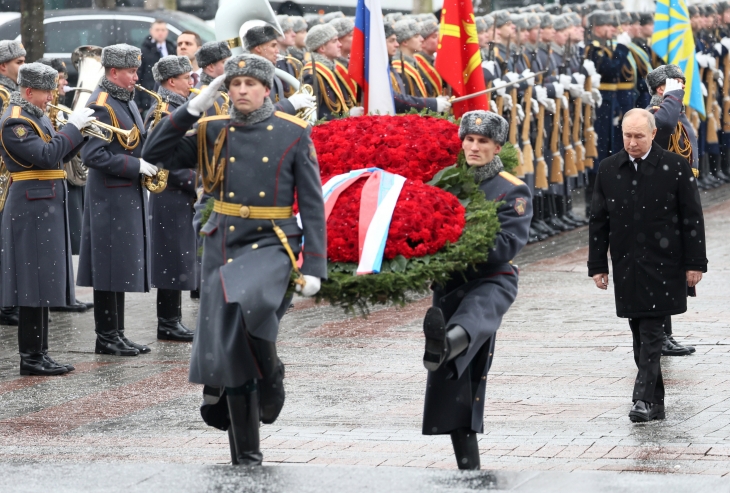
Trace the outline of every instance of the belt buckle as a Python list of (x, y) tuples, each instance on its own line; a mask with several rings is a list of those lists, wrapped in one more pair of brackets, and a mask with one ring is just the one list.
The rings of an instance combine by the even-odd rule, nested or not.
[(250, 217), (250, 210), (249, 206), (243, 205), (242, 205), (239, 210), (239, 216), (245, 219)]

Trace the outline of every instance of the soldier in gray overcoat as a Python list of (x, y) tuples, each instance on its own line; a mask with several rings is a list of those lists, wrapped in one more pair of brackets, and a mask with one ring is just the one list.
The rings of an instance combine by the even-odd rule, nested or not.
[(4, 306), (20, 306), (18, 335), (21, 375), (59, 375), (75, 369), (72, 365), (57, 364), (48, 354), (48, 307), (67, 305), (75, 301), (72, 260), (67, 205), (67, 189), (63, 163), (74, 157), (85, 140), (80, 130), (92, 121), (91, 110), (85, 109), (70, 115), (64, 128), (57, 133), (45, 113), (45, 108), (57, 83), (58, 73), (55, 69), (39, 63), (24, 64), (19, 71), (19, 91), (12, 94), (0, 126), (1, 157), (11, 175), (12, 183), (6, 200), (2, 222), (2, 302)]
[[(25, 61), (26, 51), (20, 41), (12, 40), (2, 40), (0, 43), (0, 111), (4, 112), (7, 108), (9, 104), (9, 99), (12, 93), (17, 92), (18, 88), (17, 81), (19, 68)], [(0, 325), (18, 326), (18, 306), (3, 306), (0, 310)], [(0, 219), (2, 216), (2, 211), (0, 211)]]
[[(233, 57), (225, 64), (225, 75), (216, 79), (194, 99), (163, 120), (144, 146), (143, 158), (153, 162), (163, 161), (173, 168), (193, 168), (197, 166), (199, 151), (203, 157), (201, 178), (208, 196), (214, 197), (213, 212), (203, 226), (204, 242), (199, 318), (191, 355), (190, 382), (206, 385), (206, 394), (213, 394), (218, 404), (227, 403), (227, 415), (217, 427), (228, 429), (233, 464), (260, 464), (262, 460), (259, 444), (259, 421), (274, 422), (283, 404), (283, 366), (275, 353), (279, 322), (291, 299), (288, 290), (293, 269), (303, 283), (296, 286), (304, 296), (311, 296), (319, 290), (320, 279), (326, 278), (326, 234), (323, 201), (316, 154), (307, 122), (275, 110), (269, 97), (275, 67), (263, 57), (249, 54)], [(198, 119), (213, 103), (225, 78), (232, 104), (229, 118), (214, 117)], [(302, 228), (292, 214), (295, 190)], [(300, 270), (296, 266), (296, 258), (300, 253), (303, 260)], [(199, 149), (199, 142), (205, 143), (205, 149)]]
[(148, 347), (131, 342), (124, 334), (124, 292), (147, 292), (150, 288), (150, 259), (147, 199), (140, 179), (142, 175), (154, 176), (158, 170), (155, 166), (141, 159), (142, 147), (146, 134), (142, 118), (133, 99), (134, 85), (137, 80), (136, 68), (140, 66), (141, 52), (137, 47), (122, 44), (104, 47), (101, 62), (105, 69), (105, 74), (86, 105), (95, 110), (94, 116), (100, 121), (132, 132), (129, 139), (116, 134), (110, 143), (94, 137), (82, 150), (82, 160), (89, 169), (88, 175), (77, 281), (77, 286), (93, 286), (95, 326), (97, 337), (95, 350), (97, 354), (133, 356), (150, 351)]
[[(197, 236), (193, 226), (194, 204), (196, 200), (196, 172), (190, 169), (170, 170), (166, 188), (158, 193), (151, 193), (149, 198), (151, 253), (151, 270), (152, 286), (157, 288), (157, 314), (158, 320), (157, 339), (188, 342), (193, 341), (193, 333), (182, 323), (181, 294), (183, 290), (196, 290), (198, 286), (196, 269), (197, 259)], [(145, 126), (150, 133), (162, 117), (167, 116), (186, 102), (192, 85), (192, 67), (187, 57), (171, 55), (159, 60), (152, 69), (154, 79), (159, 85), (158, 94), (162, 99), (161, 107), (155, 100), (147, 115)]]
[(426, 339), (424, 366), (429, 370), (426, 390), (422, 433), (426, 435), (450, 434), (459, 469), (479, 469), (480, 463), (476, 433), (482, 433), (486, 380), (493, 358), (496, 333), (503, 317), (517, 296), (518, 268), (512, 265), (512, 260), (527, 242), (532, 213), (532, 205), (529, 187), (519, 179), (504, 171), (498, 154), (508, 135), (508, 125), (505, 119), (493, 112), (471, 111), (463, 115), (459, 131), (467, 163), (474, 168), (474, 175), (487, 200), (499, 202), (498, 215), (500, 230), (485, 262), (467, 270), (464, 274), (455, 274), (449, 282), (434, 287), (433, 305), (428, 311), (424, 320), (424, 332)]

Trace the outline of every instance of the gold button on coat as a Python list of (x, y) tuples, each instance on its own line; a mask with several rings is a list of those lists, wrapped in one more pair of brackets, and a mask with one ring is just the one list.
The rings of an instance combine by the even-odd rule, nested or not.
[(267, 130), (271, 131), (272, 129), (273, 131), (273, 127), (272, 125), (268, 125), (267, 128)]
[(230, 157), (229, 161), (232, 163), (235, 162), (235, 157)]
[(232, 224), (229, 228), (230, 231), (235, 231), (235, 226), (233, 225)]
[(226, 261), (229, 263), (231, 263), (233, 259), (231, 258), (230, 258)]
[(263, 191), (262, 190), (259, 194), (259, 196), (263, 198), (264, 196), (265, 198), (265, 192)]
[(229, 192), (229, 197), (231, 197), (231, 198), (235, 196), (235, 193), (233, 192)]
[(269, 161), (268, 157), (263, 157), (262, 161), (265, 163)]
[(232, 126), (228, 129), (232, 132), (235, 132), (235, 127)]
[(242, 205), (239, 211), (240, 216), (245, 219), (249, 217), (250, 215), (250, 209), (248, 206)]
[(253, 244), (252, 247), (252, 249), (256, 249), (258, 248), (258, 244)]

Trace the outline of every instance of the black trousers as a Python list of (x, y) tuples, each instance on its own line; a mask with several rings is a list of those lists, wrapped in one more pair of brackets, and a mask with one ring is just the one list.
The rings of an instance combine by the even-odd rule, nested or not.
[(672, 327), (671, 316), (667, 316), (664, 323), (664, 333), (669, 337), (673, 336), (672, 335)]
[(638, 400), (658, 404), (664, 404), (664, 397), (665, 393), (660, 364), (661, 358), (661, 352), (664, 334), (664, 326), (666, 317), (629, 318), (633, 339), (634, 359), (638, 369), (632, 401)]

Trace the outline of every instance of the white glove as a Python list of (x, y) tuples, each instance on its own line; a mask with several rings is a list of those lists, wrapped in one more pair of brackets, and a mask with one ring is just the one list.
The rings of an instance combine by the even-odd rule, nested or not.
[(525, 117), (525, 113), (521, 105), (518, 104), (516, 107), (518, 124), (523, 122)]
[(503, 98), (503, 111), (508, 111), (512, 109), (513, 105), (513, 103), (511, 95), (507, 94), (506, 94), (502, 96)]
[(563, 95), (561, 95), (560, 98), (562, 106), (562, 108), (567, 108), (569, 105), (568, 98)]
[(702, 53), (698, 52), (695, 56), (696, 60), (698, 64), (701, 68), (704, 68), (708, 67), (708, 60), (706, 55)]
[(602, 96), (599, 90), (595, 88), (591, 89), (591, 93), (595, 102), (596, 106), (596, 107), (600, 107), (602, 104)]
[(149, 177), (155, 176), (158, 172), (158, 168), (154, 165), (148, 162), (143, 159), (140, 159), (140, 174), (143, 174)]
[(584, 91), (583, 86), (579, 84), (571, 84), (568, 88), (570, 94), (572, 98), (576, 98), (581, 97), (581, 96)]
[(666, 93), (671, 91), (682, 90), (682, 85), (680, 80), (671, 78), (666, 79), (666, 80), (664, 92), (666, 95)]
[(716, 68), (716, 60), (714, 56), (708, 54), (707, 56), (708, 64), (709, 68), (710, 68), (713, 70), (717, 69)]
[(595, 107), (595, 101), (590, 91), (584, 91), (581, 95), (581, 100), (583, 104), (588, 104), (592, 106), (593, 107)]
[(551, 99), (547, 99), (546, 102), (545, 106), (548, 112), (552, 113), (550, 114), (555, 114), (556, 112), (556, 105), (555, 100)]
[(89, 125), (97, 119), (92, 116), (95, 111), (91, 108), (82, 108), (73, 112), (69, 115), (67, 120), (68, 124), (75, 126), (79, 130), (81, 130)]
[(595, 64), (592, 60), (586, 59), (583, 62), (583, 66), (590, 77), (597, 73), (596, 71)]
[(445, 113), (451, 108), (451, 104), (448, 98), (444, 96), (440, 96), (436, 97), (437, 108), (437, 112), (441, 113)]
[(348, 114), (352, 117), (363, 116), (364, 114), (364, 107), (354, 107), (349, 110)]
[(305, 282), (303, 289), (301, 285), (297, 284), (294, 290), (299, 293), (303, 296), (308, 297), (314, 296), (320, 289), (321, 285), (321, 279), (315, 276), (304, 275), (303, 277)]
[(545, 105), (545, 101), (548, 101), (547, 90), (544, 86), (538, 85), (536, 85), (534, 90), (535, 94), (535, 99), (540, 103), (544, 105)]
[(532, 77), (524, 81), (530, 86), (534, 86), (536, 77), (534, 77), (535, 73), (528, 69), (525, 69), (521, 74), (521, 78)]
[(627, 46), (632, 42), (631, 37), (628, 33), (624, 32), (623, 32), (617, 36), (616, 43), (622, 45)]
[(194, 98), (188, 103), (187, 109), (190, 114), (194, 116), (199, 116), (213, 106), (216, 100), (219, 96), (219, 89), (224, 83), (226, 77), (225, 74), (215, 79)]
[(534, 115), (537, 115), (539, 112), (539, 104), (537, 100), (536, 99), (532, 99), (530, 100), (531, 104), (531, 109)]
[(504, 77), (508, 79), (510, 81), (508, 82), (513, 82), (519, 79), (520, 77), (519, 75), (513, 72), (508, 72), (504, 74)]
[(493, 82), (493, 87), (498, 88), (496, 91), (497, 95), (501, 95), (501, 96), (505, 95), (506, 91), (505, 87), (508, 83), (500, 79), (495, 79)]
[(724, 85), (724, 76), (723, 72), (718, 70), (717, 72), (716, 70), (717, 82), (720, 88), (722, 88)]
[(495, 101), (491, 99), (489, 101), (489, 108), (491, 112), (496, 113), (498, 109)]
[(723, 37), (720, 42), (722, 45), (723, 46), (730, 51), (730, 38), (728, 37)]
[(591, 75), (591, 87), (594, 89), (599, 89), (601, 82), (601, 75), (597, 73)]
[(577, 84), (583, 87), (585, 86), (586, 76), (583, 74), (579, 73), (576, 73), (572, 74), (574, 81), (575, 79)]
[(718, 42), (713, 45), (716, 55), (721, 57), (723, 55), (722, 44), (719, 42)]
[(612, 123), (613, 126), (616, 127), (619, 125), (620, 121), (620, 118), (621, 117), (617, 116), (613, 118)]
[(701, 85), (701, 89), (703, 97), (707, 97), (708, 96), (708, 92), (707, 88), (704, 83), (700, 83)]
[(559, 83), (565, 88), (569, 87), (572, 83), (572, 79), (570, 75), (562, 74), (558, 76)]
[(493, 75), (495, 74), (496, 63), (492, 60), (482, 61), (482, 68), (486, 69), (488, 71)]
[(565, 90), (563, 85), (562, 84), (557, 82), (553, 82), (553, 87), (554, 85), (556, 97), (562, 95), (564, 91)]
[(304, 93), (295, 93), (287, 99), (293, 105), (294, 109), (298, 111), (303, 108), (310, 108), (314, 107), (316, 100), (314, 96)]

